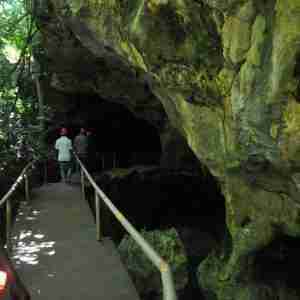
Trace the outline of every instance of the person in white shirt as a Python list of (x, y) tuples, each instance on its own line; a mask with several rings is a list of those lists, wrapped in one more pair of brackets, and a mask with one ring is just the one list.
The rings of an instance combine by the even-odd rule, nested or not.
[(63, 182), (68, 182), (70, 181), (71, 171), (72, 171), (71, 166), (72, 168), (71, 160), (72, 156), (71, 152), (72, 148), (72, 143), (70, 139), (66, 136), (67, 134), (67, 130), (66, 128), (62, 128), (60, 132), (61, 136), (61, 137), (56, 140), (55, 145), (55, 149), (58, 150), (58, 160), (60, 168), (60, 174), (62, 183)]

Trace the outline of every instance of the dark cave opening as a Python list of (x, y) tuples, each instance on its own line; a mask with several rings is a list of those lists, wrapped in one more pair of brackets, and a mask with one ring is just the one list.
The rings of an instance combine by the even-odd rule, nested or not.
[[(139, 230), (144, 229), (148, 231), (157, 229), (162, 230), (174, 227), (184, 245), (189, 263), (189, 278), (187, 286), (177, 294), (180, 300), (203, 299), (203, 295), (197, 279), (197, 269), (199, 265), (213, 249), (221, 247), (226, 230), (225, 213), (225, 201), (217, 181), (208, 171), (204, 172), (199, 171), (198, 176), (171, 170), (151, 168), (140, 173), (136, 170), (126, 177), (109, 179), (104, 175), (98, 181), (99, 185), (130, 222)], [(126, 232), (107, 209), (102, 207), (101, 214), (103, 234), (111, 237), (118, 244)], [(89, 190), (90, 204), (94, 211), (93, 191)], [(158, 299), (155, 293), (143, 298), (149, 300)]]
[(294, 69), (294, 76), (296, 79), (296, 85), (297, 83), (295, 94), (296, 92), (295, 97), (297, 102), (300, 102), (300, 54), (299, 52), (296, 56), (296, 61)]
[(225, 224), (225, 201), (217, 183), (214, 177), (208, 173), (204, 175), (200, 173), (198, 175), (158, 168), (145, 169), (142, 172), (134, 171), (127, 176), (122, 178), (113, 178), (107, 179), (105, 174), (98, 180), (99, 184), (119, 208), (123, 212), (131, 219), (134, 225), (139, 229), (151, 230), (168, 228), (172, 226), (181, 227), (187, 226), (193, 228), (201, 227), (201, 230), (209, 232), (218, 240), (222, 238), (224, 233), (223, 231)]
[[(210, 251), (221, 244), (226, 230), (225, 217), (225, 201), (217, 181), (205, 167), (201, 165), (196, 157), (187, 159), (197, 171), (192, 173), (189, 169), (171, 169), (160, 166), (162, 150), (159, 133), (157, 129), (144, 120), (138, 119), (122, 105), (101, 100), (98, 96), (74, 95), (72, 100), (73, 106), (67, 112), (63, 121), (59, 123), (49, 135), (48, 142), (52, 146), (62, 126), (69, 128), (69, 136), (72, 140), (82, 126), (93, 130), (97, 143), (97, 150), (102, 155), (106, 156), (107, 163), (104, 171), (101, 165), (101, 161), (97, 161), (99, 176), (95, 177), (98, 184), (131, 223), (139, 230), (143, 229), (151, 231), (157, 229), (163, 230), (174, 227), (177, 231), (185, 247), (189, 263), (189, 281), (187, 286), (179, 295), (179, 300), (194, 299), (204, 299), (196, 277), (197, 268), (201, 261), (206, 258)], [(104, 236), (110, 236), (118, 244), (126, 232), (103, 204), (101, 211), (102, 228)], [(116, 152), (117, 160), (115, 171), (118, 175), (118, 170), (133, 169), (127, 176), (108, 176), (109, 172), (113, 172), (112, 154)], [(87, 188), (87, 197), (92, 210), (95, 216), (94, 197), (94, 192), (92, 188)], [(151, 295), (146, 300), (154, 300), (158, 295)]]
[(70, 125), (77, 133), (81, 126), (92, 129), (96, 138), (98, 151), (108, 156), (112, 153), (116, 153), (117, 163), (117, 167), (128, 167), (135, 164), (159, 164), (161, 150), (160, 139), (157, 130), (145, 120), (136, 118), (130, 111), (123, 106), (119, 104), (103, 101), (99, 102), (99, 98), (92, 101), (89, 99), (88, 109), (80, 108), (81, 114), (88, 114), (85, 116), (83, 115), (83, 120), (78, 123), (71, 123)]
[(265, 248), (255, 254), (255, 259), (254, 261), (256, 273), (255, 274), (256, 279), (260, 282), (264, 282), (271, 285), (278, 283), (282, 286), (294, 290), (297, 294), (300, 298), (300, 293), (298, 275), (298, 271), (300, 267), (299, 257), (300, 247), (300, 239), (298, 238), (286, 236), (280, 236)]
[[(95, 139), (97, 155), (95, 172), (100, 172), (114, 167), (121, 168), (127, 168), (133, 165), (160, 165), (161, 147), (160, 138), (157, 129), (146, 121), (135, 117), (124, 105), (105, 101), (94, 95), (73, 95), (72, 100), (73, 106), (64, 114), (63, 121), (52, 127), (47, 138), (47, 142), (53, 152), (52, 159), (55, 155), (54, 146), (55, 141), (59, 136), (60, 128), (65, 127), (68, 129), (68, 137), (73, 140), (79, 132), (81, 127), (91, 130)], [(55, 182), (59, 180), (57, 164), (53, 158), (48, 168), (49, 180)]]

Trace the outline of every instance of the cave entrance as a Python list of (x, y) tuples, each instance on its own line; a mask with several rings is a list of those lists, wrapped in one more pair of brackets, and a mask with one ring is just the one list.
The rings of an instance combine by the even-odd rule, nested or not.
[[(135, 117), (125, 106), (103, 100), (97, 95), (77, 94), (70, 97), (70, 101), (73, 105), (66, 114), (65, 121), (59, 125), (69, 127), (69, 136), (73, 139), (82, 127), (91, 128), (96, 137), (98, 151), (107, 156), (107, 164), (108, 168), (113, 166), (111, 154), (116, 153), (116, 166), (122, 168), (128, 168), (134, 165), (157, 165), (156, 169), (145, 169), (142, 173), (134, 171), (126, 177), (115, 177), (108, 182), (98, 182), (105, 191), (120, 209), (125, 213), (138, 229), (144, 228), (148, 230), (168, 228), (174, 226), (178, 228), (195, 228), (212, 234), (215, 240), (221, 240), (225, 226), (225, 201), (216, 179), (210, 174), (209, 170), (202, 166), (192, 152), (188, 154), (193, 156), (192, 161), (197, 172), (190, 173), (185, 170), (174, 170), (167, 168), (160, 168), (160, 160), (162, 151), (160, 139), (157, 129), (146, 121)], [(97, 162), (101, 171), (101, 162)]]
[(105, 101), (96, 95), (75, 95), (70, 98), (72, 98), (73, 107), (66, 113), (65, 120), (59, 125), (65, 126), (70, 130), (68, 135), (72, 140), (82, 127), (92, 130), (96, 144), (96, 149), (98, 153), (97, 166), (97, 171), (114, 167), (123, 168), (127, 168), (133, 165), (159, 165), (161, 153), (161, 147), (160, 138), (157, 130), (145, 120), (136, 118), (125, 106), (115, 103)]

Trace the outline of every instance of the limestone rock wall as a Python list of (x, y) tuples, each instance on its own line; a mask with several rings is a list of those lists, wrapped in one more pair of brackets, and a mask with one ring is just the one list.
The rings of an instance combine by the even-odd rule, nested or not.
[(300, 233), (299, 175), (300, 171), (300, 94), (299, 90), (300, 30), (300, 0), (86, 0), (44, 0), (35, 2), (35, 10), (48, 63), (48, 75), (53, 87), (63, 91), (92, 90), (102, 96), (125, 105), (134, 113), (148, 120), (160, 130), (167, 119), (185, 139), (199, 160), (207, 166), (220, 182), (226, 199), (227, 222), (232, 241), (232, 251), (216, 277), (212, 277), (210, 286), (222, 300), (219, 282), (228, 282), (239, 274), (245, 259), (271, 242), (277, 235), (282, 234), (298, 237)]

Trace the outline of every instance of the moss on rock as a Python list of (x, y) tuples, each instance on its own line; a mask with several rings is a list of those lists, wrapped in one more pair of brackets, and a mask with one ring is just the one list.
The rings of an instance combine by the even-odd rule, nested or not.
[[(153, 264), (143, 252), (140, 247), (132, 238), (127, 236), (121, 242), (118, 248), (122, 260), (128, 270), (139, 293), (146, 294), (151, 291), (162, 293), (162, 286), (160, 273)], [(175, 286), (176, 290), (183, 289), (187, 282), (187, 257), (182, 243), (176, 230), (172, 228), (168, 230), (162, 231), (157, 230), (149, 232), (143, 231), (141, 233), (142, 235), (157, 252), (160, 256), (168, 262), (174, 276)]]

